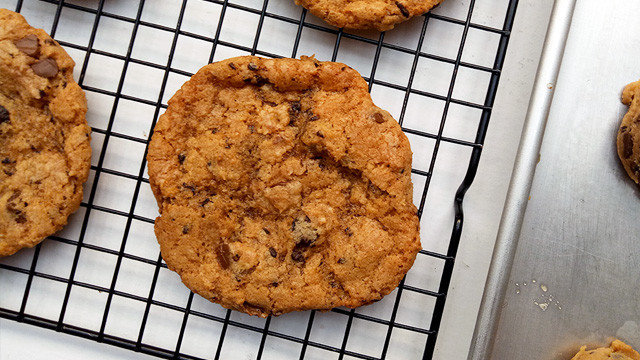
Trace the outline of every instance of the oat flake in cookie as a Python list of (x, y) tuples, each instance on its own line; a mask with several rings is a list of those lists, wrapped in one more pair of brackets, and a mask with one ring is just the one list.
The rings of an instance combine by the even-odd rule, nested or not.
[(384, 31), (392, 29), (395, 25), (416, 16), (424, 14), (441, 3), (444, 0), (295, 0), (295, 3), (308, 9), (311, 13), (332, 25), (343, 28), (354, 29), (374, 29), (380, 31)]
[(46, 237), (61, 229), (67, 222), (68, 216), (78, 208), (82, 198), (82, 185), (86, 181), (90, 165), (90, 130), (85, 120), (86, 102), (84, 93), (72, 78), (74, 62), (58, 43), (42, 30), (30, 27), (22, 15), (0, 8), (0, 256), (10, 255), (22, 248), (34, 246)]
[(626, 171), (631, 178), (638, 184), (640, 180), (640, 80), (626, 86), (622, 95), (622, 102), (630, 107), (629, 110), (622, 120), (618, 133), (617, 140), (617, 152)]
[(148, 160), (150, 182), (162, 215), (156, 219), (155, 232), (168, 267), (180, 274), (184, 283), (195, 292), (226, 307), (262, 317), (307, 309), (328, 309), (339, 306), (357, 307), (380, 299), (394, 289), (413, 263), (420, 246), (416, 209), (412, 202), (411, 153), (408, 140), (393, 117), (372, 103), (366, 84), (358, 73), (344, 64), (318, 61), (312, 58), (274, 60), (248, 56), (229, 59), (203, 67), (173, 96), (165, 113), (158, 121), (149, 147)]

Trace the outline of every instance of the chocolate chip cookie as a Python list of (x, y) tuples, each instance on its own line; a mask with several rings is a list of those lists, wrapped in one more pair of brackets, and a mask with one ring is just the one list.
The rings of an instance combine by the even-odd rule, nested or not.
[(225, 307), (264, 317), (297, 310), (328, 309), (339, 306), (355, 307), (376, 301), (393, 290), (412, 265), (420, 248), (418, 218), (412, 201), (411, 164), (412, 155), (407, 138), (391, 115), (373, 104), (365, 82), (356, 71), (343, 64), (317, 61), (313, 58), (291, 59), (267, 59), (248, 56), (229, 59), (203, 67), (170, 99), (168, 108), (158, 121), (149, 146), (148, 163), (150, 183), (160, 209), (154, 228), (162, 254), (169, 268), (177, 272), (188, 287), (204, 297)]
[(581, 347), (580, 351), (571, 360), (606, 360), (610, 359), (621, 360), (640, 360), (640, 355), (628, 345), (618, 340), (614, 340), (609, 348), (599, 348), (587, 351), (585, 346)]
[(90, 130), (85, 119), (86, 102), (84, 93), (72, 78), (74, 62), (61, 46), (41, 29), (32, 28), (21, 15), (4, 9), (0, 9), (0, 256), (10, 255), (22, 248), (34, 246), (48, 236), (61, 229), (67, 222), (68, 216), (78, 208), (82, 198), (82, 185), (87, 180), (90, 164)]
[(392, 29), (397, 24), (407, 20), (415, 16), (424, 14), (441, 3), (444, 0), (322, 0), (295, 0), (295, 3), (304, 7), (316, 16), (330, 24), (341, 28), (356, 29), (374, 29), (380, 31), (384, 31)]
[(640, 80), (626, 86), (622, 95), (622, 102), (629, 106), (629, 110), (622, 120), (618, 133), (617, 140), (617, 151), (624, 168), (630, 177), (638, 184), (640, 180)]

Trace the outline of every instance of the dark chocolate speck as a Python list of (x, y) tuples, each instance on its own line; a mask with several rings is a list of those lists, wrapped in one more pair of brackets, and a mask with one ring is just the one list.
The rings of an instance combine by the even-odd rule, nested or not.
[(624, 158), (628, 158), (632, 156), (633, 152), (633, 139), (630, 133), (623, 133), (622, 137), (623, 147), (623, 156)]
[(409, 17), (410, 15), (409, 11), (406, 8), (402, 3), (398, 2), (395, 3), (399, 9), (401, 13), (404, 17)]
[(0, 106), (0, 124), (7, 122), (10, 122), (10, 115), (7, 109), (2, 106)]
[(217, 259), (220, 266), (224, 269), (225, 269), (229, 268), (230, 264), (231, 264), (229, 260), (230, 258), (230, 250), (229, 245), (225, 243), (221, 243), (218, 247), (216, 251)]

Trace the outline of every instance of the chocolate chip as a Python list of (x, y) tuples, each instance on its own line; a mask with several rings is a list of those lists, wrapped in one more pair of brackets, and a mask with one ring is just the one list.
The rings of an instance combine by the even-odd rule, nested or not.
[(628, 158), (632, 156), (633, 154), (633, 138), (630, 133), (625, 133), (622, 135), (623, 149), (623, 156), (624, 158)]
[(212, 134), (216, 134), (218, 132), (218, 128), (213, 128), (211, 131)]
[(7, 199), (7, 203), (11, 202), (16, 199), (21, 195), (21, 190), (14, 190), (13, 194)]
[(248, 69), (254, 71), (258, 70), (258, 66), (257, 65), (253, 63), (249, 63), (248, 65)]
[(236, 68), (235, 64), (231, 63), (228, 64), (231, 69), (236, 70)]
[(228, 269), (231, 264), (229, 260), (231, 254), (229, 245), (225, 243), (220, 243), (216, 251), (217, 258), (219, 265), (224, 269)]
[(275, 258), (277, 257), (277, 251), (272, 247), (270, 247), (269, 250), (270, 255)]
[(339, 258), (337, 262), (338, 264), (342, 264), (346, 263), (346, 259), (342, 257), (340, 258)]
[(183, 225), (182, 234), (188, 234), (190, 230), (190, 226), (189, 225), (185, 225), (184, 227)]
[(270, 232), (267, 228), (263, 228), (263, 230), (268, 236), (270, 233)]
[(178, 157), (179, 163), (182, 165), (183, 164), (186, 157), (187, 156), (183, 154), (179, 154)]
[(7, 109), (0, 105), (0, 124), (7, 122), (10, 122), (10, 115)]
[(188, 183), (183, 183), (182, 186), (187, 189), (192, 191), (193, 195), (195, 195), (196, 189), (197, 188), (193, 185), (187, 184)]
[(0, 162), (3, 164), (8, 164), (12, 163), (11, 159), (10, 159), (7, 157), (5, 158)]
[(31, 65), (32, 70), (39, 76), (43, 77), (48, 78), (55, 76), (58, 72), (58, 68), (57, 64), (55, 60), (51, 58), (46, 58)]
[(238, 254), (234, 254), (232, 258), (232, 260), (236, 262), (240, 259), (240, 255)]
[(349, 237), (353, 235), (353, 233), (350, 228), (351, 227), (346, 227), (344, 231)]
[(269, 79), (257, 74), (254, 76), (255, 80), (257, 86), (261, 86), (265, 84), (269, 83)]
[(295, 122), (299, 115), (301, 110), (301, 106), (300, 102), (296, 101), (290, 103), (289, 112), (290, 121), (288, 125), (290, 126), (294, 126)]
[(297, 101), (295, 101), (290, 103), (290, 108), (289, 113), (292, 115), (296, 115), (300, 113), (301, 109), (301, 103)]
[(315, 241), (318, 239), (319, 235), (317, 234), (308, 234), (308, 237), (304, 237), (300, 239), (300, 242), (295, 246), (299, 246), (302, 248), (314, 247), (315, 245)]
[(305, 260), (305, 258), (303, 254), (303, 250), (299, 248), (295, 247), (294, 248), (291, 255), (291, 259), (296, 262), (304, 262)]
[(2, 171), (8, 176), (12, 176), (14, 173), (12, 171), (4, 170)]
[(279, 283), (274, 281), (275, 282), (273, 282), (270, 284), (274, 287), (278, 287)]
[(22, 224), (26, 222), (26, 217), (21, 211), (17, 210), (16, 211), (16, 220), (15, 218), (16, 223)]
[(377, 112), (371, 115), (371, 116), (373, 120), (377, 123), (384, 123), (386, 120), (384, 116), (380, 113)]
[(409, 11), (408, 11), (404, 5), (399, 2), (395, 2), (396, 5), (399, 9), (401, 13), (404, 17), (409, 17), (410, 15)]
[(200, 205), (203, 207), (211, 201), (209, 200), (211, 199), (207, 198), (206, 199), (202, 201)]
[(39, 42), (37, 36), (33, 34), (31, 34), (15, 42), (16, 47), (21, 51), (27, 55), (33, 57), (38, 57), (39, 53)]

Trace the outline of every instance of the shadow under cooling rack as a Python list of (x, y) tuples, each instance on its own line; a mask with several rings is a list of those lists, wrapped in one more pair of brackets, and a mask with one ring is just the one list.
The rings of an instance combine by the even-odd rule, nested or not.
[[(76, 60), (75, 76), (87, 95), (92, 136), (93, 161), (82, 205), (64, 230), (37, 246), (0, 260), (1, 317), (165, 358), (188, 359), (395, 359), (432, 358), (462, 229), (462, 200), (475, 175), (489, 123), (518, 1), (504, 0), (477, 3), (472, 0), (449, 0), (429, 14), (415, 18), (386, 33), (350, 32), (328, 26), (288, 0), (76, 1), (0, 0), (0, 6), (21, 12), (33, 26), (46, 29)], [(145, 157), (149, 138), (157, 119), (176, 90), (204, 64), (237, 55), (249, 54), (270, 57), (296, 57), (314, 54), (320, 60), (345, 62), (360, 72), (366, 80), (375, 103), (396, 117), (410, 140), (414, 154), (412, 175), (415, 201), (421, 221), (422, 250), (411, 270), (397, 289), (377, 303), (353, 310), (340, 308), (327, 312), (308, 311), (261, 319), (225, 309), (190, 292), (162, 262), (152, 228), (158, 209), (148, 185)]]

